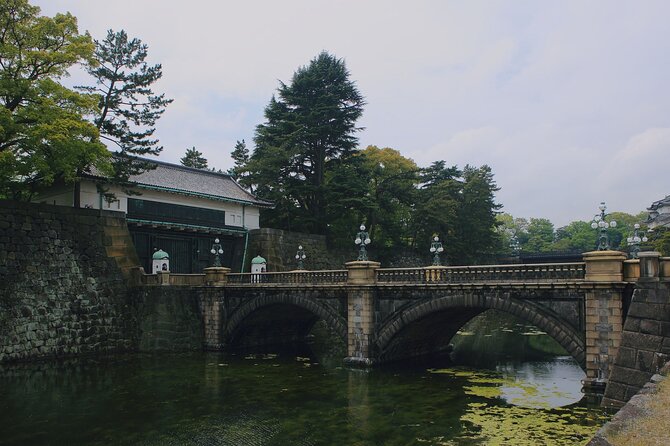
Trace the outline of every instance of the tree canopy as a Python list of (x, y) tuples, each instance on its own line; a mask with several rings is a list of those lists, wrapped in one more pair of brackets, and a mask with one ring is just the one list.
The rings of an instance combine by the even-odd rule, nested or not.
[(349, 73), (343, 60), (323, 51), (307, 65), (298, 69), (294, 74), (290, 84), (280, 83), (276, 97), (272, 98), (265, 110), (266, 122), (257, 126), (254, 139), (255, 147), (245, 170), (250, 174), (244, 183), (255, 188), (258, 196), (275, 202), (275, 209), (264, 214), (264, 223), (273, 226), (285, 226), (304, 231), (322, 233), (327, 230), (327, 189), (326, 178), (338, 162), (351, 156), (358, 142), (355, 133), (360, 129), (356, 127), (356, 122), (362, 114), (364, 101), (354, 82), (349, 79)]
[(236, 180), (240, 181), (242, 177), (246, 177), (248, 174), (244, 169), (250, 158), (248, 148), (246, 147), (246, 143), (244, 139), (237, 141), (235, 147), (231, 153), (231, 157), (234, 163), (233, 167), (229, 169), (228, 173), (232, 175)]
[(65, 88), (59, 81), (68, 74), (68, 69), (76, 63), (94, 63), (94, 43), (89, 35), (79, 33), (76, 18), (69, 14), (56, 14), (53, 18), (40, 15), (40, 8), (28, 4), (27, 0), (7, 0), (0, 3), (0, 196), (16, 199), (29, 199), (34, 190), (59, 178), (72, 183), (86, 166), (93, 166), (104, 172), (109, 170), (109, 153), (99, 139), (99, 130), (82, 116), (95, 112), (97, 98)]
[(94, 62), (88, 65), (87, 71), (95, 80), (95, 85), (77, 87), (81, 90), (97, 96), (99, 101), (98, 106), (93, 116), (93, 122), (100, 132), (101, 138), (111, 144), (115, 153), (122, 155), (114, 158), (114, 180), (122, 184), (132, 175), (147, 169), (149, 165), (136, 159), (137, 156), (156, 155), (161, 152), (162, 147), (154, 136), (156, 122), (173, 99), (166, 99), (164, 94), (155, 94), (152, 90), (152, 85), (162, 77), (162, 68), (161, 64), (149, 65), (146, 61), (149, 47), (137, 38), (129, 38), (124, 30), (116, 31), (108, 30), (106, 38), (101, 41), (95, 40)]
[(206, 169), (208, 166), (208, 162), (206, 158), (204, 158), (202, 153), (197, 150), (194, 145), (191, 149), (187, 149), (184, 156), (180, 159), (180, 163), (185, 166), (195, 168), (202, 169)]

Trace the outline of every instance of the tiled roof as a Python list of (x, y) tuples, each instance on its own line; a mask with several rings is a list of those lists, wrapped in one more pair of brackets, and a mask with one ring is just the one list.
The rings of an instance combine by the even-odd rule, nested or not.
[(131, 176), (130, 181), (137, 184), (139, 188), (158, 190), (163, 190), (171, 192), (217, 200), (238, 202), (245, 204), (251, 204), (262, 207), (273, 207), (272, 203), (257, 198), (242, 188), (230, 175), (153, 160), (142, 159), (156, 165), (155, 169), (148, 170), (138, 175)]
[(663, 199), (653, 202), (649, 208), (647, 208), (647, 209), (652, 211), (657, 209), (666, 205), (670, 205), (670, 194)]
[(662, 226), (666, 226), (666, 227), (670, 226), (670, 214), (664, 213), (666, 214), (661, 214), (654, 216), (656, 217), (649, 216), (647, 220), (645, 222), (646, 224), (655, 227)]

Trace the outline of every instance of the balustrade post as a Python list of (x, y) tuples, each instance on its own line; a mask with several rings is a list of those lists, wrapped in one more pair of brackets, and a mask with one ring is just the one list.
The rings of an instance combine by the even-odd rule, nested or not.
[(670, 279), (670, 257), (661, 257), (659, 260), (659, 264), (660, 276), (662, 280), (669, 281)]
[(585, 281), (594, 283), (593, 289), (585, 293), (586, 321), (585, 325), (586, 357), (586, 377), (582, 384), (588, 389), (604, 389), (613, 363), (621, 342), (623, 329), (622, 298), (625, 254), (618, 251), (594, 251), (582, 254), (586, 265)]
[(631, 282), (637, 281), (640, 276), (640, 259), (630, 259), (624, 261), (624, 265), (623, 274), (624, 281)]
[(345, 264), (348, 271), (347, 278), (347, 356), (344, 361), (345, 365), (356, 367), (369, 367), (373, 365), (373, 360), (370, 349), (372, 336), (374, 331), (374, 305), (375, 291), (373, 286), (376, 282), (376, 270), (380, 267), (380, 263), (371, 261), (353, 261)]
[(640, 263), (640, 281), (655, 282), (659, 282), (660, 270), (660, 253), (653, 251), (646, 252), (640, 252), (638, 256)]
[(425, 272), (425, 281), (429, 283), (432, 282), (438, 282), (443, 281), (442, 277), (443, 275), (443, 271), (448, 268), (445, 266), (430, 266), (424, 268)]
[(209, 286), (224, 286), (227, 282), (227, 275), (230, 273), (231, 269), (226, 267), (209, 267), (204, 269), (205, 277), (205, 284)]

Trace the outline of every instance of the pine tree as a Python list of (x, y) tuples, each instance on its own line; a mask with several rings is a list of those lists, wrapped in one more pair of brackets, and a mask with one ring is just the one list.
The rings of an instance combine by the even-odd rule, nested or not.
[(207, 159), (202, 156), (203, 154), (197, 150), (195, 146), (190, 149), (186, 149), (185, 156), (180, 159), (181, 164), (185, 166), (200, 169), (208, 169), (208, 163)]
[(323, 51), (306, 66), (297, 69), (289, 86), (281, 81), (277, 96), (272, 98), (265, 110), (266, 122), (256, 128), (254, 140), (256, 147), (247, 166), (250, 175), (248, 183), (256, 186), (256, 191), (259, 196), (275, 202), (276, 208), (264, 214), (265, 224), (277, 227), (290, 227), (294, 221), (293, 228), (323, 234), (327, 228), (326, 175), (335, 161), (348, 158), (354, 151), (358, 141), (354, 134), (361, 129), (354, 124), (362, 114), (364, 100), (354, 82), (350, 80), (344, 61)]
[(228, 172), (230, 174), (238, 181), (245, 185), (250, 186), (245, 183), (242, 177), (246, 175), (244, 170), (250, 158), (249, 151), (246, 147), (245, 139), (240, 140), (242, 141), (237, 141), (234, 149), (231, 153), (231, 157), (234, 162), (234, 167), (230, 168)]
[(93, 121), (99, 130), (102, 139), (116, 146), (115, 169), (115, 180), (123, 184), (132, 175), (147, 169), (149, 165), (136, 159), (137, 156), (156, 155), (162, 150), (158, 140), (153, 137), (156, 122), (173, 99), (166, 99), (164, 94), (154, 94), (150, 86), (162, 77), (162, 66), (158, 64), (150, 66), (146, 61), (148, 46), (136, 38), (129, 39), (127, 33), (123, 30), (116, 32), (108, 30), (107, 37), (102, 41), (96, 41), (95, 57), (97, 65), (88, 65), (88, 73), (95, 78), (96, 85), (79, 87), (81, 90), (100, 95), (99, 111), (94, 117)]

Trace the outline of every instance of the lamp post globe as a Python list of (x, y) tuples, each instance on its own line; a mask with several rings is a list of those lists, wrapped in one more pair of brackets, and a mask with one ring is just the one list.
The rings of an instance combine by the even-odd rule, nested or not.
[(610, 250), (609, 236), (606, 229), (617, 227), (617, 222), (612, 219), (607, 220), (608, 215), (605, 212), (607, 208), (605, 202), (601, 202), (598, 208), (601, 212), (593, 216), (593, 220), (591, 223), (591, 228), (596, 229), (598, 232), (597, 250)]
[(295, 258), (297, 262), (297, 266), (298, 270), (303, 270), (304, 268), (304, 261), (307, 257), (302, 245), (299, 245), (296, 253)]
[(220, 258), (220, 255), (224, 253), (224, 251), (220, 242), (219, 238), (215, 238), (214, 242), (210, 250), (210, 253), (214, 255), (214, 259), (213, 264), (214, 267), (220, 267), (222, 266)]
[(434, 254), (432, 266), (441, 266), (440, 255), (444, 250), (442, 243), (440, 241), (438, 236), (434, 236), (431, 243), (430, 252)]
[(357, 260), (360, 261), (367, 261), (368, 259), (367, 255), (366, 246), (371, 243), (371, 239), (368, 232), (366, 232), (366, 228), (364, 224), (361, 224), (359, 228), (360, 230), (358, 233), (354, 242), (359, 248), (359, 254)]
[(630, 249), (629, 254), (632, 259), (638, 258), (639, 253), (641, 249), (640, 244), (645, 243), (649, 240), (644, 231), (640, 236), (640, 224), (635, 223), (634, 227), (634, 231), (632, 236), (627, 237), (627, 244)]

